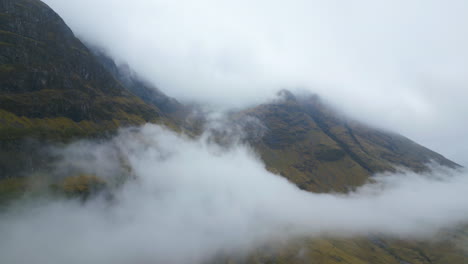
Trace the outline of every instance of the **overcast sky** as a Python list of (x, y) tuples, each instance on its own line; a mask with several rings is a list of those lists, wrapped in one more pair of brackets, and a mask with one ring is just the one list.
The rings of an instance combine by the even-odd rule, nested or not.
[(44, 0), (60, 14), (76, 34), (87, 43), (101, 47), (121, 63), (127, 63), (143, 76), (157, 85), (167, 94), (181, 100), (232, 106), (243, 106), (271, 98), (279, 88), (302, 88), (315, 92), (357, 118), (400, 133), (443, 154), (461, 164), (468, 165), (468, 105), (465, 101), (468, 96), (468, 3), (464, 0), (391, 0), (311, 0), (269, 1), (170, 0)]

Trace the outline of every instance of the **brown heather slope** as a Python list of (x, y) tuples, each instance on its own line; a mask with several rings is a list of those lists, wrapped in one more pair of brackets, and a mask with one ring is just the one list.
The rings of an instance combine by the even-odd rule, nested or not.
[(286, 177), (303, 189), (318, 192), (327, 192), (332, 191), (343, 192), (363, 184), (375, 173), (394, 170), (398, 167), (406, 168), (416, 171), (428, 170), (427, 165), (431, 162), (454, 168), (460, 166), (440, 155), (400, 135), (372, 128), (355, 121), (350, 120), (340, 115), (330, 107), (322, 103), (318, 97), (313, 95), (303, 96), (298, 100), (294, 95), (287, 91), (282, 91), (283, 99), (278, 101), (258, 106), (242, 112), (236, 117), (253, 116), (260, 120), (266, 128), (263, 137), (251, 140), (251, 144), (255, 146), (267, 166), (276, 172)]
[[(40, 149), (40, 140), (59, 142), (80, 138), (100, 136), (123, 125), (133, 125), (149, 122), (163, 123), (177, 129), (181, 122), (177, 120), (180, 104), (159, 92), (155, 92), (147, 85), (122, 75), (113, 63), (92, 54), (73, 34), (59, 16), (38, 0), (0, 0), (0, 178), (19, 175), (22, 170), (34, 171), (37, 167), (47, 163), (48, 159), (30, 150)], [(364, 183), (372, 173), (393, 169), (394, 165), (403, 166), (419, 171), (426, 169), (425, 164), (432, 160), (451, 167), (458, 166), (441, 156), (401, 136), (373, 129), (339, 117), (313, 97), (300, 101), (284, 91), (286, 100), (256, 107), (237, 114), (237, 119), (249, 115), (259, 118), (268, 130), (261, 138), (251, 138), (251, 143), (258, 151), (270, 170), (278, 172), (302, 188), (315, 192), (344, 191)], [(387, 240), (373, 238), (311, 240), (307, 239), (295, 241), (271, 255), (259, 250), (246, 261), (250, 263), (389, 263), (395, 264), (466, 263), (467, 255), (453, 245), (452, 240), (436, 243)], [(4, 197), (9, 199), (28, 189), (28, 185), (19, 178), (0, 179), (0, 200)], [(88, 184), (86, 177), (77, 177), (75, 181), (85, 179), (85, 183), (79, 182), (78, 187)], [(40, 139), (29, 143), (24, 138)]]

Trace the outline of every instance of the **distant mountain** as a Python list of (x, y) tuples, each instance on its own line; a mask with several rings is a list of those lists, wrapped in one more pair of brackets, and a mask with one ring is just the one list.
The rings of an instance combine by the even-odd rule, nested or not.
[(294, 182), (300, 187), (307, 190), (318, 192), (338, 191), (342, 192), (365, 183), (371, 175), (379, 172), (392, 171), (399, 167), (419, 171), (427, 170), (430, 163), (440, 164), (452, 168), (459, 167), (459, 165), (432, 151), (400, 135), (393, 133), (373, 128), (340, 115), (331, 107), (326, 105), (315, 95), (304, 95), (299, 98), (284, 89), (280, 94), (282, 99), (275, 102), (258, 106), (245, 111), (241, 114), (258, 118), (266, 128), (265, 133), (261, 139), (254, 139), (250, 141), (258, 150), (267, 166)]
[[(175, 130), (191, 129), (190, 133), (195, 134), (200, 131), (183, 122), (189, 109), (141, 79), (127, 67), (116, 66), (113, 60), (98, 52), (90, 50), (77, 38), (56, 13), (39, 0), (0, 0), (0, 202), (5, 193), (21, 193), (28, 189), (19, 177), (24, 170), (30, 172), (49, 163), (51, 158), (41, 152), (42, 143), (61, 142), (88, 137), (104, 137), (122, 126), (137, 125), (149, 122), (164, 124)], [(303, 189), (318, 192), (345, 192), (366, 182), (373, 173), (391, 171), (400, 166), (419, 171), (428, 169), (427, 164), (432, 161), (452, 168), (458, 165), (402, 136), (373, 128), (343, 117), (324, 104), (317, 96), (302, 96), (298, 99), (288, 91), (282, 91), (280, 100), (237, 112), (227, 121), (235, 123), (251, 116), (260, 121), (263, 133), (247, 133), (247, 140), (260, 155), (268, 169), (282, 175)], [(336, 240), (303, 240), (295, 242), (274, 253), (258, 252), (244, 262), (253, 263), (365, 263), (424, 264), (466, 263), (466, 255), (449, 241), (434, 243), (383, 240), (375, 237), (367, 238)], [(88, 181), (97, 177), (82, 176), (71, 180)]]

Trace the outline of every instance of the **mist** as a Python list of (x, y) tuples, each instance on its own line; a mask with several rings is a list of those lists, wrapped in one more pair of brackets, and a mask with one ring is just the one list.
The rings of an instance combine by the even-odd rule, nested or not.
[(199, 1), (129, 0), (44, 0), (62, 16), (79, 38), (90, 45), (99, 47), (120, 63), (127, 63), (138, 73), (169, 95), (181, 100), (227, 107), (242, 107), (262, 102), (281, 89), (302, 89), (317, 93), (352, 117), (402, 134), (453, 159), (460, 164), (468, 165), (468, 140), (465, 136), (468, 132), (468, 126), (464, 115), (468, 110), (465, 100), (468, 96), (468, 38), (465, 32), (468, 24), (468, 3), (463, 0), (440, 1), (436, 0), (392, 1), (359, 0), (351, 1), (328, 0), (258, 1), (226, 1), (204, 0)]
[(372, 182), (349, 194), (316, 194), (303, 191), (282, 177), (268, 171), (253, 150), (246, 145), (236, 143), (222, 147), (213, 142), (210, 132), (193, 139), (158, 126), (149, 124), (139, 128), (125, 129), (109, 141), (79, 141), (54, 150), (62, 156), (50, 172), (58, 175), (68, 170), (94, 173), (110, 183), (116, 178), (124, 162), (130, 177), (124, 185), (115, 185), (109, 194), (98, 195), (84, 202), (79, 199), (31, 199), (27, 197), (11, 204), (9, 208), (0, 212), (0, 254), (4, 263), (100, 263), (203, 263), (217, 256), (241, 257), (264, 245), (304, 237), (347, 237), (376, 235), (395, 238), (428, 239), (440, 232), (450, 230), (468, 222), (468, 195), (468, 175), (466, 171), (434, 167), (432, 173), (420, 174), (401, 170), (397, 173), (375, 175)]

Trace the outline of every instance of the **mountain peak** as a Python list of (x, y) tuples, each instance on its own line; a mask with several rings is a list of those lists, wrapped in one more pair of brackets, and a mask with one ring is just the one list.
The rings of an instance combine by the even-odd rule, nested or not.
[(431, 162), (454, 168), (460, 166), (440, 155), (400, 135), (382, 130), (348, 119), (323, 102), (317, 95), (302, 95), (298, 101), (295, 95), (288, 91), (283, 91), (284, 96), (289, 99), (286, 104), (278, 104), (274, 103), (261, 105), (245, 111), (244, 115), (250, 115), (260, 120), (266, 128), (266, 132), (261, 140), (256, 140), (252, 142), (259, 151), (265, 163), (303, 188), (308, 190), (321, 192), (326, 191), (345, 191), (350, 188), (364, 184), (373, 174), (386, 171), (394, 171), (400, 167), (416, 171), (428, 170)]
[(280, 98), (285, 101), (296, 101), (296, 96), (290, 91), (286, 89), (281, 89), (283, 90), (278, 91), (276, 95)]

